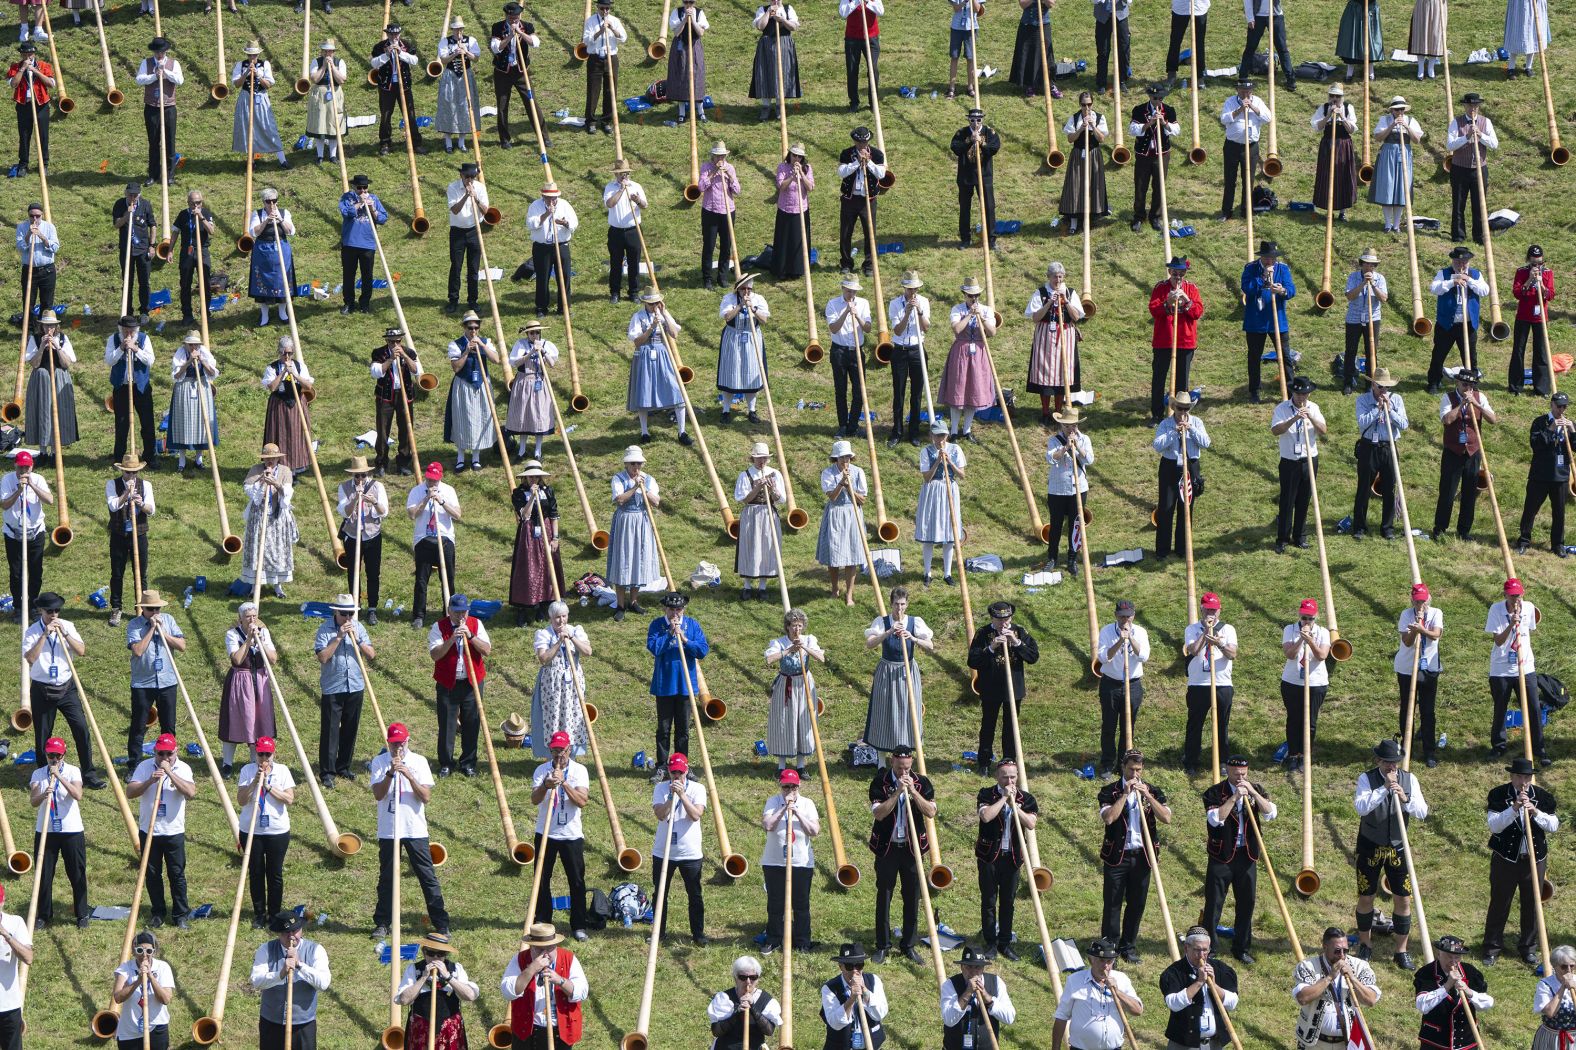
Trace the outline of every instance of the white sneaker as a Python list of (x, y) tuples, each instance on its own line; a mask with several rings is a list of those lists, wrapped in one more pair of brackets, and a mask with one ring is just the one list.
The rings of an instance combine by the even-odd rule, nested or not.
[(19, 42), (27, 42), (30, 38), (30, 32), (28, 24), (22, 23), (19, 27)]

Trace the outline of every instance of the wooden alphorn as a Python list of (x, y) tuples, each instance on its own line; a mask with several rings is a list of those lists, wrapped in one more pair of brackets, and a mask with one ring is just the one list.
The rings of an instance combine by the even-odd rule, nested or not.
[[(681, 807), (678, 797), (672, 791), (670, 782), (669, 814), (664, 842), (664, 852), (658, 871), (653, 927), (648, 946), (645, 972), (635, 1030), (625, 1034), (620, 1043), (621, 1050), (648, 1050), (648, 1036), (659, 949), (666, 912), (670, 876), (671, 854), (673, 843), (673, 827)], [(720, 804), (719, 800), (712, 798), (713, 809)]]
[[(153, 829), (161, 803), (166, 780), (161, 778), (155, 785), (148, 833), (143, 837), (138, 826), (139, 850), (138, 871), (121, 948), (120, 965), (130, 960), (144, 892), (146, 886), (148, 869), (155, 837)], [(109, 1004), (92, 1015), (90, 1022), (90, 1033), (102, 1042), (115, 1034), (123, 1004), (112, 999)], [(118, 778), (111, 767), (111, 782), (118, 784)]]
[(92, 0), (106, 89), (105, 100), (110, 107), (117, 108), (124, 102), (124, 95), (115, 85), (114, 74), (103, 23), (102, 0)]
[(14, 423), (23, 419), (25, 406), (26, 352), (29, 339), (32, 334), (31, 319), (34, 268), (31, 264), (37, 235), (29, 231), (25, 250), (29, 265), (25, 267), (23, 308), (22, 313), (23, 320), (14, 392), (12, 399), (0, 407), (0, 418), (9, 423)]
[[(389, 772), (389, 789), (385, 797), (391, 800), (393, 818), (391, 822), (391, 906), (388, 945), (390, 953), (390, 1021), (380, 1034), (381, 1050), (404, 1050), (405, 1034), (396, 994), (399, 982), (401, 955), (402, 869), (403, 864), (401, 826), (402, 817), (400, 797), (401, 791), (401, 774), (391, 768)], [(443, 557), (440, 549), (439, 561), (442, 565)], [(294, 1045), (286, 1041), (285, 1045), (288, 1049)], [(389, 753), (393, 761), (392, 747)]]
[(1542, 23), (1534, 7), (1532, 20), (1537, 44), (1539, 50), (1538, 54), (1549, 134), (1549, 154), (1552, 164), (1558, 167), (1568, 163), (1571, 156), (1569, 149), (1562, 145), (1552, 97), (1552, 93), (1547, 60), (1547, 43), (1544, 39)]
[(668, 52), (668, 30), (671, 7), (671, 0), (664, 0), (658, 39), (649, 44), (647, 48), (647, 54), (651, 61), (659, 61), (665, 58)]
[[(1049, 64), (1044, 20), (1049, 17), (1049, 7), (1035, 0), (1041, 75), (1045, 113), (1047, 142), (1045, 161), (1048, 168), (1058, 171), (1065, 163), (1067, 158), (1059, 143), (1059, 134), (1055, 120), (1052, 90), (1053, 67)], [(1087, 178), (1088, 161), (1085, 157), (1085, 173)], [(1122, 71), (1119, 67), (1117, 80), (1120, 80)]]
[[(46, 781), (46, 792), (45, 801), (39, 805), (43, 811), (36, 851), (40, 862), (33, 867), (32, 887), (25, 921), (28, 941), (31, 945), (36, 929), (37, 916), (41, 893), (42, 871), (42, 860), (47, 854), (48, 837), (51, 821), (48, 815), (53, 808), (53, 801), (58, 782), (58, 776), (51, 775)], [(18, 961), (17, 996), (25, 1017), (26, 993), (30, 964)]]
[[(221, 1032), (229, 988), (229, 980), (238, 934), (239, 922), (250, 874), (250, 861), (255, 838), (257, 815), (263, 804), (260, 773), (253, 800), (253, 811), (248, 822), (237, 882), (213, 1004), (210, 1012), (194, 1021), (192, 1028), (192, 1039), (200, 1045), (206, 1046), (216, 1042)], [(221, 795), (228, 805), (228, 791), (221, 789)], [(204, 754), (209, 754), (208, 748), (204, 745)]]
[(1328, 311), (1335, 303), (1336, 299), (1331, 289), (1333, 244), (1335, 184), (1337, 175), (1335, 158), (1336, 150), (1335, 125), (1344, 113), (1344, 101), (1339, 115), (1334, 107), (1326, 103), (1328, 157), (1329, 165), (1325, 206), (1326, 213), (1324, 251), (1320, 289), (1314, 295), (1314, 305), (1321, 311)]
[(38, 9), (48, 41), (55, 84), (55, 102), (63, 117), (75, 111), (76, 101), (67, 95), (58, 55), (55, 35), (46, 5)]
[[(1189, 63), (1190, 75), (1189, 80), (1192, 133), (1192, 142), (1188, 155), (1188, 162), (1193, 165), (1202, 165), (1207, 159), (1207, 153), (1201, 143), (1201, 133), (1199, 111), (1199, 101), (1200, 89), (1199, 85), (1200, 71), (1198, 63), (1197, 21), (1195, 7), (1190, 1), (1188, 20), (1189, 46)], [(1273, 79), (1273, 68), (1270, 73), (1270, 79)], [(1270, 33), (1273, 41), (1273, 27)]]

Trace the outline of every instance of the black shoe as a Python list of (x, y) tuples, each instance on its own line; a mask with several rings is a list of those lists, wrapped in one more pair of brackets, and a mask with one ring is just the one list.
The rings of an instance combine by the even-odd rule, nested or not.
[(1546, 768), (1554, 764), (1555, 760), (1549, 753), (1545, 752), (1538, 756), (1539, 767)]
[(1162, 230), (1161, 220), (1158, 218), (1153, 218), (1149, 220), (1150, 227), (1157, 232)]
[(101, 790), (107, 786), (107, 780), (100, 774), (95, 771), (89, 774), (84, 777), (84, 783), (89, 789), (96, 790)]
[(1141, 961), (1141, 957), (1135, 947), (1129, 946), (1120, 952), (1122, 959), (1129, 964), (1136, 964)]
[(386, 939), (389, 935), (389, 928), (385, 925), (377, 925), (371, 932), (371, 936), (375, 939)]
[(1371, 945), (1359, 942), (1355, 950), (1356, 958), (1365, 961), (1371, 960), (1372, 955)]
[(332, 790), (335, 785), (335, 777), (331, 774), (323, 774), (320, 778), (320, 783), (323, 788)]
[(588, 135), (593, 134), (595, 130), (595, 126), (588, 121), (583, 128), (584, 133)]
[(504, 140), (500, 142), (500, 148), (507, 150), (513, 148), (513, 144), (512, 141)]
[(725, 410), (720, 414), (720, 423), (724, 425), (730, 424), (732, 420), (732, 412)]
[(1274, 546), (1275, 552), (1278, 554), (1284, 554), (1286, 545), (1283, 542), (1277, 541)]
[(1354, 529), (1349, 534), (1352, 539), (1357, 540), (1361, 540), (1366, 537), (1367, 534), (1365, 529)]
[(367, 613), (366, 622), (367, 626), (375, 626), (379, 623), (377, 609), (369, 609)]
[(893, 449), (897, 447), (901, 440), (899, 435), (893, 434), (888, 439), (885, 446), (889, 449)]
[(412, 621), (411, 625), (413, 629), (422, 629), (425, 625), (424, 618), (420, 616), (416, 616)]
[(988, 760), (977, 760), (975, 764), (975, 772), (981, 776), (990, 776), (991, 772)]
[(639, 435), (639, 444), (648, 444), (652, 442), (653, 436), (648, 432), (644, 432)]
[(78, 929), (88, 929), (91, 919), (87, 915), (76, 919), (76, 924)]
[(1393, 540), (1395, 537), (1395, 531), (1393, 527), (1383, 527), (1381, 533), (1382, 537), (1386, 540)]
[(752, 424), (760, 424), (761, 420), (757, 412), (752, 410), (747, 413), (747, 421)]
[(909, 947), (903, 951), (903, 957), (908, 961), (917, 965), (924, 965), (925, 961), (915, 947)]
[(640, 614), (644, 614), (645, 611), (637, 598), (637, 599), (632, 602), (628, 608), (629, 611), (638, 615)]
[(1393, 959), (1397, 967), (1405, 971), (1416, 971), (1416, 966), (1411, 957), (1409, 952), (1403, 951), (1399, 951), (1394, 954)]
[(1254, 391), (1249, 393), (1249, 402), (1253, 404), (1261, 404), (1261, 396), (1259, 392)]
[(1496, 965), (1500, 954), (1498, 950), (1489, 950), (1482, 953), (1479, 960), (1480, 964), (1486, 966), (1492, 966)]
[(188, 916), (182, 915), (174, 921), (177, 928), (185, 930), (190, 928), (190, 920)]
[(1296, 541), (1296, 546), (1300, 549), (1308, 549), (1311, 547), (1311, 543), (1308, 539), (1304, 538)]
[(610, 304), (619, 304), (621, 300), (621, 295), (617, 292), (610, 293), (609, 300)]
[(476, 766), (462, 766), (460, 769), (460, 773), (467, 778), (473, 778), (477, 776), (478, 772)]
[(460, 461), (454, 465), (452, 472), (457, 475), (464, 473), (469, 469), (471, 469), (466, 462)]
[(148, 919), (147, 925), (151, 928), (161, 928), (165, 923), (165, 918), (161, 915), (155, 914)]
[(998, 954), (997, 948), (993, 947), (988, 947), (981, 952), (983, 957), (988, 960), (994, 960)]
[(911, 445), (915, 447), (921, 447), (923, 443), (918, 435), (911, 435), (908, 440)]
[(875, 964), (884, 964), (889, 950), (885, 948), (878, 948), (871, 954), (870, 961)]
[(1135, 220), (1130, 223), (1130, 228), (1132, 232), (1139, 232), (1142, 228), (1142, 222), (1138, 220)]
[(1515, 546), (1517, 555), (1523, 555), (1529, 552), (1530, 546), (1529, 540), (1524, 539), (1518, 539)]
[(448, 315), (454, 315), (458, 310), (458, 306), (457, 302), (451, 301), (446, 303), (443, 308), (443, 312)]
[(448, 778), (451, 774), (451, 768), (447, 766), (441, 766), (438, 772), (438, 776), (441, 778)]
[(1302, 756), (1295, 756), (1290, 759), (1289, 772), (1299, 772), (1303, 770), (1304, 766), (1304, 761)]
[(693, 445), (694, 441), (689, 434), (686, 432), (678, 434), (678, 443), (682, 446), (687, 447)]
[[(697, 947), (704, 947), (708, 946), (710, 942), (708, 937), (704, 935), (700, 935), (692, 937), (692, 943)], [(579, 932), (584, 933), (584, 931), (580, 931)]]
[(1253, 965), (1257, 962), (1252, 954), (1248, 950), (1233, 951), (1233, 957), (1245, 965)]
[(1019, 961), (1020, 956), (1009, 943), (1009, 945), (1000, 946), (998, 950), (1001, 957), (1009, 961), (1015, 962)]
[(1297, 93), (1297, 85), (1296, 81), (1292, 79), (1288, 79), (1285, 85), (1286, 90), (1292, 93)]
[(1426, 388), (1426, 392), (1431, 395), (1437, 395), (1440, 391), (1440, 384), (1436, 383), (1429, 383)]

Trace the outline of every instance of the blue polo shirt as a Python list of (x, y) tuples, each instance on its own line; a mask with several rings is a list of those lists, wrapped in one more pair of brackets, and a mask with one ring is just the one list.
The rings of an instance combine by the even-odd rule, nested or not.
[[(325, 694), (356, 692), (364, 690), (365, 682), (354, 650), (345, 644), (341, 644), (327, 662), (320, 665), (320, 690)], [(326, 621), (317, 631), (314, 642), (314, 653), (321, 653), (339, 633), (338, 625), (332, 621)], [(363, 624), (357, 621), (355, 625), (355, 637), (358, 645), (370, 644), (370, 638)]]
[[(1262, 267), (1256, 259), (1244, 268), (1241, 280), (1241, 289), (1245, 297), (1243, 331), (1250, 333), (1271, 333), (1271, 301), (1274, 301), (1274, 315), (1278, 322), (1278, 331), (1285, 334), (1288, 330), (1286, 301), (1296, 296), (1296, 289), (1290, 268), (1284, 261), (1275, 263), (1270, 281), (1265, 280)], [(1281, 284), (1286, 290), (1285, 298), (1272, 294), (1270, 284)]]
[[(158, 689), (174, 687), (177, 683), (171, 652), (162, 639), (155, 638), (140, 656), (132, 655), (130, 662), (130, 684), (132, 689)], [(128, 649), (142, 640), (151, 630), (151, 621), (145, 616), (137, 616), (129, 622), (126, 631)], [(175, 638), (185, 637), (169, 613), (158, 613), (158, 619), (165, 636)]]

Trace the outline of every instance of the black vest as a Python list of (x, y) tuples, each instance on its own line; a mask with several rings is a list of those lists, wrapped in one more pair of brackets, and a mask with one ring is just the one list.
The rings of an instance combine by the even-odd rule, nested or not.
[[(1458, 1048), (1475, 1046), (1466, 1014), (1467, 1005), (1461, 996), (1447, 997), (1422, 1017), (1418, 1038), (1423, 1047)], [(1443, 987), (1447, 977), (1437, 961), (1418, 970), (1414, 979), (1414, 992), (1419, 995)], [(1487, 990), (1486, 983), (1480, 971), (1464, 961), (1462, 965), (1468, 987), (1473, 991), (1481, 993)]]
[[(860, 1030), (858, 1010), (852, 1016), (851, 1023), (839, 1031), (826, 1024), (826, 1034), (822, 1050), (849, 1050), (853, 1045), (854, 1033)], [(878, 1050), (884, 1045), (886, 1037), (883, 1026), (876, 1020), (867, 1014), (870, 1039), (867, 1050)], [(844, 977), (840, 974), (826, 983), (825, 987), (829, 988), (840, 1002), (847, 999), (849, 991)], [(824, 1024), (825, 1018), (823, 1013), (822, 1018)]]
[[(1115, 866), (1125, 861), (1128, 814), (1125, 809), (1119, 819), (1104, 826), (1104, 835), (1099, 855), (1106, 866)], [(1102, 787), (1097, 798), (1099, 807), (1104, 808), (1115, 804), (1123, 793), (1123, 781), (1119, 780)], [(1145, 810), (1144, 817), (1148, 827), (1151, 844), (1156, 842), (1157, 828), (1155, 813), (1151, 810)], [(1159, 802), (1163, 804), (1167, 801), (1164, 792), (1150, 784), (1152, 793)], [(1137, 851), (1148, 866), (1141, 849)]]
[[(868, 841), (868, 845), (873, 855), (882, 856), (897, 847), (906, 853), (911, 849), (906, 841), (900, 848), (893, 845), (892, 838), (903, 803), (899, 802), (885, 818), (874, 821)], [(883, 803), (897, 791), (896, 784), (890, 770), (884, 770), (875, 777), (869, 789), (869, 801), (873, 804)], [(928, 851), (929, 845), (924, 819), (917, 808), (910, 807), (911, 823), (908, 833), (917, 843), (921, 853)], [(930, 781), (915, 770), (911, 772), (916, 794), (927, 801), (934, 800), (934, 789)]]
[[(855, 179), (860, 172), (856, 171), (841, 180), (841, 196), (850, 199), (854, 194)], [(876, 181), (873, 173), (867, 173), (866, 190), (870, 196), (879, 196), (885, 192)], [(838, 164), (855, 163), (857, 156), (857, 148), (849, 147), (841, 151)], [(869, 149), (871, 166), (885, 163), (884, 152), (871, 145)]]
[[(1521, 847), (1525, 830), (1525, 820), (1518, 815), (1518, 819), (1513, 822), (1503, 831), (1489, 838), (1488, 845), (1493, 853), (1505, 860), (1515, 862), (1521, 859)], [(1509, 806), (1515, 795), (1512, 785), (1507, 783), (1492, 789), (1487, 796), (1486, 810), (1491, 813), (1501, 812)], [(1541, 813), (1555, 813), (1556, 797), (1548, 790), (1533, 784), (1527, 791)], [(1541, 862), (1546, 859), (1546, 835), (1543, 829), (1533, 820), (1532, 831), (1533, 851), (1537, 860)]]
[[(1221, 827), (1207, 825), (1208, 836), (1207, 852), (1212, 859), (1225, 863), (1231, 862), (1237, 855), (1237, 835), (1241, 820), (1235, 807), (1227, 813)], [(1222, 804), (1230, 792), (1227, 782), (1223, 781), (1206, 790), (1203, 795), (1203, 801), (1206, 808), (1213, 809)], [(1247, 857), (1256, 862), (1259, 858), (1258, 846), (1250, 826), (1244, 830), (1243, 845)], [(1253, 787), (1260, 794), (1268, 797), (1261, 784), (1254, 783)], [(1251, 803), (1244, 799), (1244, 807)]]
[[(1005, 806), (994, 820), (988, 822), (980, 821), (975, 847), (975, 857), (988, 863), (996, 860), (1003, 854), (1004, 822), (1009, 819)], [(1001, 796), (999, 786), (993, 785), (979, 791), (976, 798), (976, 810), (995, 803)], [(1019, 790), (1013, 803), (1019, 807), (1020, 813), (1037, 813), (1037, 803), (1032, 794)], [(1025, 844), (1015, 827), (1011, 837), (1011, 854), (1021, 863), (1025, 853)]]
[[(745, 1047), (743, 1042), (744, 1024), (733, 1015), (723, 1021), (712, 1023), (711, 1030), (716, 1042), (713, 1050), (763, 1050), (774, 1028), (761, 1017), (761, 1013), (775, 1000), (766, 992), (760, 989), (760, 994), (751, 1009), (750, 1018), (749, 1046)], [(722, 992), (736, 1009), (739, 1003), (737, 991), (731, 988)]]
[[(1394, 795), (1388, 795), (1386, 800), (1359, 820), (1359, 838), (1381, 846), (1389, 846), (1399, 849), (1402, 844), (1400, 822), (1408, 818), (1403, 809), (1402, 804)], [(1372, 790), (1384, 785), (1384, 776), (1377, 766), (1364, 773), (1360, 781), (1364, 790)], [(1397, 770), (1397, 780), (1402, 790), (1410, 799), (1415, 793), (1418, 787), (1414, 776), (1405, 770)]]
[[(978, 1033), (981, 1015), (987, 1016), (994, 1032), (998, 1033), (998, 1044), (1000, 1024), (994, 1017), (989, 1017), (977, 999), (971, 1005), (969, 1012), (955, 1025), (944, 1027), (942, 1050), (962, 1050), (965, 1034), (971, 1031)], [(987, 973), (982, 975), (986, 993), (995, 998), (1000, 992), (999, 976)], [(949, 982), (955, 994), (961, 996), (967, 986), (964, 976), (960, 974), (950, 977)], [(982, 1050), (989, 1045), (989, 1040), (976, 1036), (974, 1043), (975, 1050)]]
[[(1208, 988), (1204, 986), (1183, 1010), (1171, 1012), (1165, 1030), (1166, 1039), (1185, 1047), (1198, 1047), (1201, 1042), (1200, 1030), (1204, 1003), (1211, 997)], [(1159, 977), (1159, 988), (1164, 997), (1189, 987), (1197, 976), (1195, 969), (1184, 958), (1172, 963)], [(1235, 992), (1238, 986), (1235, 971), (1218, 959), (1212, 957), (1209, 961), (1214, 971), (1216, 986), (1223, 990)], [(1225, 1023), (1220, 1017), (1221, 1009), (1211, 1001), (1215, 1014), (1215, 1035), (1212, 1041), (1217, 1046), (1225, 1040)]]
[[(375, 381), (375, 396), (378, 401), (389, 403), (395, 400), (392, 369), (386, 368), (383, 375)], [(407, 397), (411, 396), (410, 391), (417, 381), (417, 375), (412, 366), (405, 362), (401, 362), (402, 380)], [(385, 365), (395, 356), (386, 344), (377, 348), (371, 353), (371, 363)]]
[[(492, 55), (493, 70), (502, 73), (508, 72), (513, 50), (513, 45), (509, 38), (510, 29), (506, 21), (494, 22), (491, 32), (491, 39), (508, 41), (511, 45)], [(527, 68), (530, 64), (530, 44), (522, 39), (519, 45), (519, 62)], [(522, 19), (519, 24), (527, 34), (535, 35), (534, 23)]]
[[(110, 512), (110, 528), (112, 535), (123, 535), (127, 530), (128, 517), (132, 512), (129, 504)], [(140, 510), (136, 514), (136, 533), (141, 536), (146, 536), (148, 531), (147, 512)], [(113, 480), (117, 498), (125, 497), (127, 491), (127, 482), (122, 476)], [(136, 482), (145, 499), (147, 494), (145, 483), (139, 478)]]

